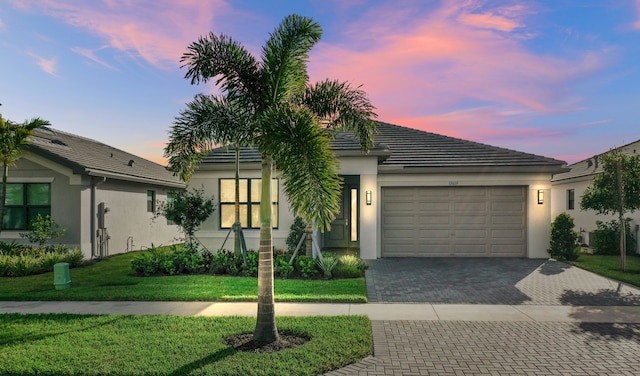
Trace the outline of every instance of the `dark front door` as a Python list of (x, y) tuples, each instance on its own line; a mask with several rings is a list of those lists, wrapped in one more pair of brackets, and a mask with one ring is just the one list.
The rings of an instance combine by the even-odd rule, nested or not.
[(324, 247), (329, 249), (334, 248), (340, 248), (342, 249), (359, 247), (359, 199), (360, 195), (359, 188), (359, 176), (343, 176), (343, 184), (341, 198), (341, 206), (340, 211), (331, 225), (331, 230), (325, 232), (324, 237)]

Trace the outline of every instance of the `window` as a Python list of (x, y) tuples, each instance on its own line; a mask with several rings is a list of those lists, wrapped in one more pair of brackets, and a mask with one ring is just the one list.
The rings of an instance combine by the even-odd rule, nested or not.
[[(260, 228), (260, 207), (261, 185), (261, 179), (239, 179), (240, 222), (242, 227), (256, 229)], [(231, 228), (235, 220), (235, 179), (220, 179), (220, 212), (220, 227), (224, 229)], [(278, 179), (272, 179), (271, 192), (272, 190), (272, 224), (273, 228), (278, 228)]]
[[(172, 204), (176, 197), (176, 192), (170, 191), (168, 193), (167, 191), (167, 196), (166, 205), (168, 205)], [(167, 225), (176, 225), (174, 224), (176, 223), (171, 220), (167, 219)]]
[(575, 205), (575, 191), (574, 189), (571, 189), (567, 190), (567, 209), (569, 210), (573, 210)]
[(26, 230), (31, 220), (35, 218), (38, 214), (45, 216), (51, 214), (50, 183), (8, 183), (7, 187), (5, 203), (5, 209), (3, 221), (3, 229), (10, 230)]
[(155, 214), (156, 208), (156, 192), (152, 190), (147, 190), (147, 211), (150, 212), (154, 212)]
[(358, 241), (358, 188), (351, 188), (351, 224), (350, 241)]

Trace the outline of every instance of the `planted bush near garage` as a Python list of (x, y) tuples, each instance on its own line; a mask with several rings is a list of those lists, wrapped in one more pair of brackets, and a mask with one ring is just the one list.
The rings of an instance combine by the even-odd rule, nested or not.
[[(154, 247), (135, 256), (131, 263), (131, 268), (135, 275), (142, 276), (154, 276), (188, 274), (200, 274), (209, 273), (219, 275), (257, 277), (258, 257), (258, 252), (251, 250), (247, 252), (245, 258), (241, 253), (236, 254), (227, 250), (222, 250), (215, 252), (193, 250), (182, 245), (172, 245), (174, 246)], [(329, 253), (325, 258), (336, 261), (327, 274), (327, 265), (320, 263), (308, 256), (297, 256), (292, 264), (290, 261), (291, 255), (275, 249), (274, 254), (274, 275), (279, 278), (300, 278), (304, 279), (325, 278), (355, 278), (362, 277), (366, 268), (366, 263), (355, 256), (344, 256), (337, 258)]]

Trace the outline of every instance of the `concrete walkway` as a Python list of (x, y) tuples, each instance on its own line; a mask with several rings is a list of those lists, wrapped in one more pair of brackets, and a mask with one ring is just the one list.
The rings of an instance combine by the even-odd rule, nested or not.
[[(451, 304), (422, 304), (400, 303), (388, 304), (378, 303), (356, 304), (298, 303), (276, 303), (276, 316), (325, 316), (348, 315), (367, 315), (371, 320), (414, 321), (457, 321), (548, 322), (588, 322), (611, 323), (640, 323), (640, 306), (552, 306), (530, 305), (473, 305)], [(0, 301), (0, 313), (65, 313), (88, 314), (136, 314), (159, 315), (204, 316), (256, 316), (257, 303), (189, 302), (145, 302), (39, 301), (16, 302), (10, 301)]]

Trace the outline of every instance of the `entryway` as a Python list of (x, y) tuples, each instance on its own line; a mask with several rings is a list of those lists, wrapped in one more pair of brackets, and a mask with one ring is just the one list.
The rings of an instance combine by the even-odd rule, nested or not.
[(353, 252), (359, 249), (360, 230), (359, 227), (360, 177), (356, 175), (342, 176), (343, 182), (340, 211), (331, 225), (331, 229), (323, 234), (323, 247), (327, 250), (341, 252)]

